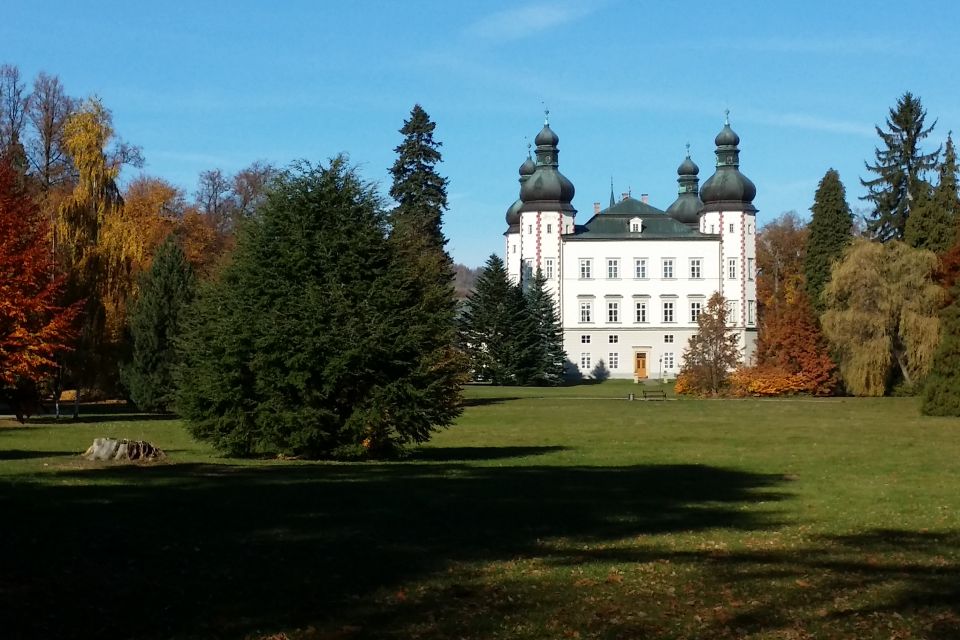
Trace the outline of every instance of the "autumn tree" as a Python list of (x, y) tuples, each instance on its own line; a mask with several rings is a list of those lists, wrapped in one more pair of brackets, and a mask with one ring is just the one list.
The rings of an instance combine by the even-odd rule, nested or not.
[(129, 329), (132, 349), (131, 360), (121, 369), (121, 379), (135, 405), (143, 410), (164, 412), (172, 409), (175, 392), (173, 373), (176, 362), (175, 341), (179, 335), (182, 314), (194, 296), (195, 280), (192, 268), (174, 236), (170, 235), (155, 253), (149, 270), (141, 276), (139, 286), (140, 292), (129, 311)]
[(397, 293), (395, 256), (386, 237), (385, 214), (373, 187), (360, 181), (341, 156), (326, 166), (299, 165), (278, 179), (257, 216), (242, 226), (233, 258), (216, 281), (200, 288), (197, 300), (188, 311), (179, 356), (177, 407), (194, 435), (231, 454), (280, 453), (312, 457), (372, 454), (427, 440), (435, 430), (449, 425), (459, 412), (442, 385), (423, 388), (420, 366), (419, 311), (407, 305), (409, 299)]
[(66, 297), (68, 301), (84, 300), (84, 318), (79, 345), (70, 367), (79, 385), (110, 384), (116, 374), (117, 348), (123, 334), (126, 299), (133, 287), (134, 263), (142, 258), (142, 246), (137, 240), (138, 230), (123, 221), (123, 204), (117, 182), (122, 163), (137, 156), (128, 145), (111, 145), (114, 140), (111, 115), (98, 99), (90, 98), (64, 124), (64, 146), (78, 174), (71, 196), (59, 208), (53, 235), (55, 254), (61, 268), (67, 275)]
[(71, 173), (71, 165), (70, 158), (64, 147), (64, 126), (77, 105), (75, 100), (66, 95), (59, 77), (40, 72), (35, 79), (27, 110), (27, 117), (34, 133), (27, 146), (27, 150), (32, 172), (36, 177), (45, 193), (69, 180)]
[(201, 172), (198, 181), (198, 185), (194, 195), (199, 211), (211, 221), (214, 228), (220, 232), (228, 232), (232, 231), (234, 223), (233, 203), (231, 197), (231, 180), (219, 169), (214, 169)]
[(920, 249), (926, 249), (942, 255), (957, 242), (960, 222), (960, 198), (957, 191), (957, 161), (952, 136), (948, 134), (943, 161), (939, 167), (939, 183), (932, 190), (928, 188), (919, 189), (913, 213), (907, 221), (904, 240), (910, 246)]
[(808, 230), (796, 212), (790, 211), (767, 223), (759, 231), (757, 239), (757, 293), (762, 311), (784, 304), (788, 291), (795, 291), (803, 280), (803, 270), (808, 234)]
[(807, 297), (814, 308), (818, 311), (823, 310), (822, 292), (829, 280), (833, 264), (842, 258), (844, 250), (852, 240), (851, 232), (853, 217), (845, 196), (845, 189), (836, 170), (829, 169), (819, 183), (811, 209), (812, 215), (809, 227), (809, 238), (804, 263), (804, 270)]
[(708, 300), (706, 306), (698, 316), (698, 332), (690, 338), (687, 349), (683, 355), (681, 369), (678, 379), (678, 385), (688, 393), (717, 395), (726, 385), (729, 374), (742, 360), (742, 354), (739, 335), (728, 328), (728, 315), (726, 301), (719, 292), (715, 292)]
[(232, 178), (232, 186), (231, 191), (236, 214), (240, 219), (253, 217), (258, 207), (264, 203), (271, 184), (279, 176), (279, 171), (271, 164), (261, 161), (256, 161), (237, 172)]
[(0, 154), (5, 154), (10, 162), (10, 156), (6, 154), (13, 147), (23, 144), (23, 132), (26, 120), (28, 96), (25, 92), (26, 88), (22, 80), (18, 67), (8, 64), (2, 64), (0, 68)]
[(58, 357), (70, 349), (75, 332), (75, 320), (80, 306), (61, 307), (58, 303), (64, 279), (52, 277), (54, 272), (46, 241), (48, 224), (22, 179), (13, 168), (7, 155), (0, 159), (0, 396), (13, 407), (18, 418), (22, 421), (30, 411), (29, 406), (44, 378), (55, 372)]
[(906, 92), (899, 98), (895, 107), (890, 109), (886, 121), (887, 131), (877, 126), (876, 131), (882, 142), (882, 147), (875, 149), (875, 164), (865, 163), (868, 171), (875, 174), (875, 178), (860, 181), (869, 191), (862, 199), (868, 201), (873, 207), (868, 227), (869, 233), (878, 240), (885, 241), (903, 239), (907, 223), (914, 205), (914, 200), (922, 189), (926, 173), (936, 166), (940, 148), (928, 154), (922, 153), (921, 144), (934, 128), (936, 122), (925, 128), (926, 111), (918, 97)]
[(830, 281), (824, 292), (826, 307), (821, 319), (824, 332), (838, 357), (841, 376), (849, 393), (861, 396), (881, 396), (899, 379), (910, 385), (924, 377), (929, 370), (940, 335), (938, 313), (943, 295), (942, 289), (932, 280), (938, 259), (932, 252), (914, 249), (900, 242), (881, 244), (858, 239), (847, 251), (843, 260), (835, 265)]

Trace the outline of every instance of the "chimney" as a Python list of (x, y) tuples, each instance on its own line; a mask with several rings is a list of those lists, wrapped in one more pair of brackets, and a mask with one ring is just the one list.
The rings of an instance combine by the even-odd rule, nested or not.
[(641, 195), (641, 199), (642, 203), (647, 204), (649, 199), (648, 194), (644, 193), (642, 194)]
[(595, 215), (598, 214), (601, 210), (601, 206), (600, 202), (594, 202), (593, 206)]
[(628, 192), (623, 192), (622, 195), (622, 200), (625, 200), (630, 197), (630, 193)]

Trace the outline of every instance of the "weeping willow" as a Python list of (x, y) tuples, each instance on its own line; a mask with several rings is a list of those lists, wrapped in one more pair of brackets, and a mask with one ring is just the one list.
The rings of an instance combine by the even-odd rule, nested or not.
[(938, 314), (943, 295), (942, 289), (932, 281), (937, 259), (933, 252), (914, 249), (900, 242), (876, 243), (859, 240), (846, 251), (844, 259), (833, 266), (830, 282), (825, 289), (826, 309), (821, 319), (824, 332), (838, 357), (840, 372), (848, 391), (859, 396), (882, 396), (898, 373), (908, 385), (923, 378), (929, 371), (939, 341), (940, 325)]

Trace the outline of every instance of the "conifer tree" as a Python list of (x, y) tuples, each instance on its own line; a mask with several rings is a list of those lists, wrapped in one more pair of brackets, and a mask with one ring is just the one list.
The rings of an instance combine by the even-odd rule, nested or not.
[(957, 230), (960, 219), (960, 201), (957, 190), (957, 161), (952, 136), (948, 134), (943, 161), (939, 168), (939, 184), (931, 191), (927, 189), (920, 190), (913, 212), (907, 222), (904, 239), (906, 243), (915, 248), (929, 250), (941, 255), (953, 246), (957, 239)]
[(563, 369), (566, 356), (563, 346), (563, 333), (561, 323), (553, 296), (547, 288), (547, 279), (538, 267), (527, 291), (528, 306), (537, 326), (539, 364), (535, 382), (539, 384), (554, 385), (561, 383), (563, 379)]
[(420, 105), (416, 105), (401, 129), (404, 139), (395, 150), (399, 156), (390, 170), (393, 178), (390, 194), (398, 204), (389, 214), (390, 229), (389, 244), (395, 258), (393, 272), (395, 287), (392, 295), (397, 299), (397, 304), (409, 310), (411, 350), (417, 355), (413, 384), (435, 396), (437, 401), (457, 405), (461, 400), (461, 386), (466, 377), (466, 364), (456, 348), (456, 302), (453, 283), (453, 264), (444, 247), (447, 241), (442, 230), (442, 216), (448, 207), (446, 190), (447, 180), (437, 173), (436, 166), (441, 160), (440, 143), (433, 138), (435, 125)]
[(171, 234), (156, 252), (149, 270), (140, 279), (140, 295), (132, 305), (128, 316), (130, 336), (132, 344), (132, 359), (121, 371), (121, 378), (133, 402), (142, 410), (159, 412), (172, 410), (175, 391), (173, 372), (176, 362), (175, 341), (179, 335), (181, 315), (194, 296), (195, 288), (194, 273), (182, 249)]
[(506, 384), (510, 381), (509, 361), (515, 311), (513, 285), (510, 281), (503, 260), (492, 253), (477, 277), (474, 290), (468, 297), (460, 318), (460, 331), (462, 348), (467, 353), (472, 374), (475, 379), (491, 382), (496, 385)]
[(385, 215), (373, 187), (360, 181), (341, 156), (325, 167), (301, 164), (278, 178), (257, 216), (241, 225), (234, 258), (217, 281), (203, 287), (188, 312), (179, 352), (177, 407), (194, 435), (231, 454), (280, 453), (310, 457), (376, 454), (428, 439), (437, 428), (449, 425), (460, 412), (459, 402), (443, 384), (423, 385), (418, 324), (422, 317), (396, 285), (396, 257), (387, 240)]
[(508, 297), (509, 330), (506, 336), (504, 358), (505, 382), (516, 385), (529, 385), (542, 384), (543, 365), (545, 357), (544, 344), (541, 338), (539, 319), (530, 305), (530, 301), (521, 284), (511, 284)]
[(960, 285), (955, 285), (951, 292), (952, 303), (941, 313), (941, 341), (934, 355), (930, 372), (924, 384), (922, 410), (925, 415), (960, 416)]
[(807, 295), (814, 309), (822, 310), (823, 306), (821, 293), (829, 280), (833, 263), (842, 258), (844, 249), (852, 240), (851, 232), (853, 217), (845, 198), (845, 190), (836, 170), (829, 169), (820, 182), (815, 195), (804, 262)]
[(876, 130), (884, 146), (875, 150), (875, 164), (866, 163), (866, 168), (877, 176), (868, 180), (861, 179), (861, 184), (869, 190), (863, 198), (874, 206), (867, 229), (873, 236), (881, 241), (903, 239), (907, 223), (926, 173), (936, 166), (940, 149), (928, 154), (923, 154), (920, 148), (921, 141), (930, 134), (937, 122), (924, 129), (925, 112), (919, 99), (907, 91), (898, 100), (895, 108), (891, 108), (886, 123), (888, 130), (884, 131), (877, 125)]

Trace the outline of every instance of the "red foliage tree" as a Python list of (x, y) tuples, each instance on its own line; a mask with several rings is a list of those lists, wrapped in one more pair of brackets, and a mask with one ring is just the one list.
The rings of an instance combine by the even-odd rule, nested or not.
[(802, 392), (817, 395), (830, 395), (837, 386), (836, 367), (830, 356), (827, 342), (821, 331), (808, 298), (803, 291), (789, 286), (784, 303), (769, 308), (760, 331), (757, 350), (758, 376), (767, 377), (772, 371), (787, 375), (782, 377), (790, 380), (790, 389), (784, 389), (783, 393)]
[(79, 305), (63, 308), (56, 303), (63, 287), (63, 278), (54, 278), (47, 223), (36, 202), (27, 189), (25, 179), (5, 156), (0, 160), (0, 396), (5, 398), (21, 421), (30, 413), (30, 405), (40, 382), (57, 367), (56, 356), (69, 349), (76, 332), (75, 321), (79, 313)]

